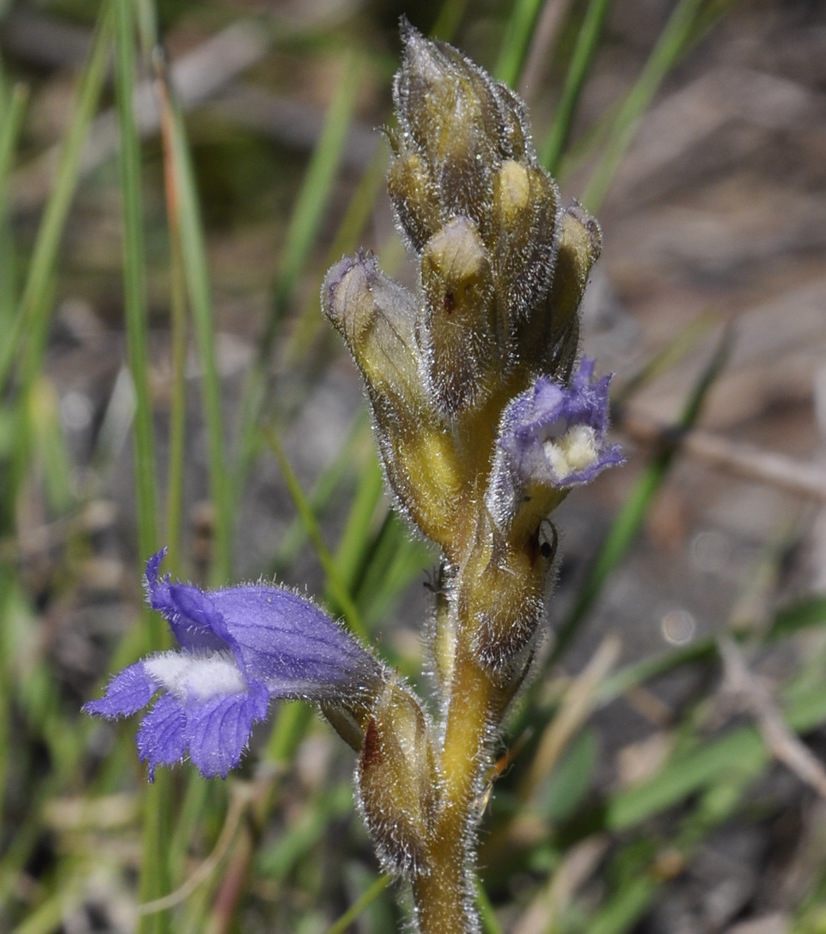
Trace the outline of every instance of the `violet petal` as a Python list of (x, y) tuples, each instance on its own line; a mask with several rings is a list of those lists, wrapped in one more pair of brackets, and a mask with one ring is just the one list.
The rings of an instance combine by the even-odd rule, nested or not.
[(186, 719), (180, 700), (169, 694), (165, 694), (159, 698), (150, 712), (144, 717), (136, 738), (139, 758), (149, 764), (149, 780), (153, 781), (156, 767), (160, 765), (171, 766), (182, 759), (186, 750), (186, 741), (185, 737)]
[(109, 718), (132, 715), (148, 704), (158, 688), (145, 670), (142, 662), (137, 662), (126, 668), (111, 679), (102, 698), (86, 703), (82, 709), (87, 714)]
[(384, 669), (357, 640), (309, 601), (292, 592), (267, 585), (245, 585), (206, 592), (197, 587), (158, 576), (165, 549), (148, 559), (145, 577), (148, 602), (165, 617), (182, 648), (155, 653), (124, 670), (111, 681), (105, 696), (84, 706), (86, 713), (110, 717), (132, 714), (147, 704), (158, 690), (166, 691), (143, 721), (136, 739), (141, 760), (148, 762), (150, 781), (158, 765), (173, 765), (187, 753), (205, 776), (223, 775), (239, 764), (254, 722), (265, 719), (271, 698), (296, 698), (344, 705), (366, 702), (377, 694), (385, 680)]
[(248, 679), (265, 681), (273, 697), (299, 697), (316, 700), (356, 697), (364, 691), (374, 689), (381, 677), (381, 668), (374, 658), (346, 631), (310, 602), (291, 592), (261, 585), (249, 585), (213, 592), (210, 596), (224, 618), (227, 630), (240, 655), (240, 664)]
[(266, 718), (269, 696), (264, 684), (254, 682), (247, 692), (213, 697), (206, 701), (188, 704), (186, 714), (186, 739), (191, 759), (205, 777), (226, 776), (229, 771), (239, 765), (242, 754), (248, 743), (253, 723)]

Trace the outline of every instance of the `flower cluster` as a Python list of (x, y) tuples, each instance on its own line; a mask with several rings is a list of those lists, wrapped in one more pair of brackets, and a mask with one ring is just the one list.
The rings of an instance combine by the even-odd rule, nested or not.
[[(418, 260), (420, 288), (416, 296), (382, 273), (373, 257), (362, 253), (342, 260), (330, 270), (322, 290), (323, 309), (344, 338), (364, 378), (386, 474), (402, 511), (455, 562), (476, 534), (467, 495), (485, 490), (501, 437), (512, 471), (539, 473), (512, 478), (515, 486), (541, 484), (557, 492), (579, 481), (543, 470), (536, 457), (522, 456), (518, 448), (525, 436), (518, 423), (526, 409), (512, 402), (524, 393), (535, 393), (532, 420), (542, 419), (542, 407), (555, 406), (554, 392), (566, 395), (566, 414), (572, 431), (583, 414), (594, 429), (591, 455), (590, 474), (617, 458), (602, 449), (608, 405), (605, 390), (590, 390), (587, 378), (569, 381), (579, 342), (577, 312), (589, 271), (602, 248), (599, 227), (577, 202), (563, 208), (556, 182), (538, 165), (522, 101), (448, 44), (426, 40), (409, 26), (404, 26), (405, 58), (394, 87), (398, 127), (387, 131), (392, 151), (388, 188), (401, 231)], [(491, 514), (507, 523), (512, 506), (486, 501)], [(601, 415), (585, 412), (579, 396), (601, 404)], [(555, 504), (546, 502), (543, 515)]]

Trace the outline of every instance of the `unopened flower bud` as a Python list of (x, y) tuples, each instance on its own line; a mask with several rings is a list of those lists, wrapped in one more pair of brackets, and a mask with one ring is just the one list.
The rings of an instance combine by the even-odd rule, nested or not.
[(441, 228), (446, 218), (441, 206), (435, 183), (423, 158), (418, 152), (407, 152), (399, 155), (392, 161), (388, 172), (387, 187), (398, 222), (414, 250), (420, 252), (427, 240)]
[(487, 73), (446, 43), (429, 41), (407, 24), (403, 29), (405, 56), (394, 86), (394, 96), (404, 150), (416, 150), (423, 158), (447, 217), (461, 215), (471, 218), (484, 234), (489, 222), (491, 178), (502, 159), (535, 159), (526, 125), (524, 105), (510, 90), (494, 81)]
[(367, 825), (388, 870), (413, 876), (426, 865), (437, 800), (437, 787), (433, 780), (435, 772), (435, 757), (425, 716), (415, 699), (398, 684), (389, 683), (379, 699), (367, 724), (357, 771), (357, 785), (359, 800)]
[(546, 338), (541, 342), (542, 356), (540, 360), (540, 371), (552, 375), (559, 375), (566, 378), (577, 352), (578, 334), (578, 312), (590, 272), (600, 255), (602, 246), (600, 225), (578, 202), (574, 202), (564, 210), (561, 220), (561, 232), (552, 285), (548, 301), (549, 325)]
[(437, 403), (442, 410), (452, 415), (479, 402), (495, 361), (499, 361), (496, 314), (491, 267), (489, 257), (475, 226), (461, 216), (450, 222), (428, 241), (422, 254), (421, 279), (425, 302), (424, 316), (418, 334), (426, 374)]
[(512, 664), (534, 641), (545, 612), (544, 595), (548, 564), (538, 547), (538, 534), (525, 541), (511, 542), (496, 526), (487, 523), (478, 536), (463, 573), (463, 585), (458, 595), (459, 611), (462, 617), (473, 621), (474, 626), (470, 643), (479, 662), (494, 674), (509, 677), (513, 675)]
[(502, 307), (506, 308), (511, 334), (511, 350), (523, 365), (534, 366), (551, 331), (550, 319), (553, 313), (547, 298), (555, 269), (560, 230), (559, 192), (556, 183), (544, 170), (509, 160), (502, 164), (494, 183), (492, 232), (491, 237), (497, 296)]
[(457, 460), (455, 440), (446, 428), (421, 372), (418, 349), (413, 334), (417, 309), (412, 294), (381, 272), (373, 255), (344, 258), (329, 271), (322, 288), (322, 306), (327, 316), (343, 336), (363, 376), (376, 423), (379, 448), (390, 484), (397, 496), (401, 510), (427, 536), (440, 543), (448, 542), (464, 477), (463, 468)]
[(417, 311), (416, 300), (412, 294), (381, 271), (374, 255), (360, 254), (354, 257), (346, 257), (329, 270), (322, 287), (322, 308), (331, 322), (342, 335), (363, 375), (371, 398), (404, 397), (409, 408), (421, 394), (417, 355), (413, 333)]

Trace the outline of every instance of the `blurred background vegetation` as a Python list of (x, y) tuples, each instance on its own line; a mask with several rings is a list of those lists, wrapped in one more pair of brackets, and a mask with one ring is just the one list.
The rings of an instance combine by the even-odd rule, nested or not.
[(387, 270), (413, 283), (382, 187), (387, 154), (378, 128), (390, 119), (390, 80), (399, 60), (398, 17), (451, 41), (526, 97), (542, 162), (602, 220), (605, 246), (585, 304), (584, 348), (615, 376), (615, 426), (630, 463), (570, 498), (559, 514), (560, 572), (542, 664), (503, 741), (481, 842), (481, 904), (486, 932), (735, 932), (743, 934), (826, 931), (826, 460), (826, 9), (816, 0), (431, 0), (407, 5), (387, 0), (4, 2), (0, 15), (0, 929), (24, 932), (391, 932), (403, 926), (390, 883), (380, 874), (351, 798), (352, 756), (310, 710), (286, 703), (258, 733), (243, 770), (226, 781), (206, 782), (185, 765), (148, 786), (134, 747), (135, 723), (99, 724), (78, 714), (113, 670), (166, 643), (162, 622), (140, 605), (143, 560), (164, 543), (174, 575), (209, 584), (272, 575), (317, 595), (407, 675), (417, 680), (433, 555), (410, 537), (385, 498), (355, 370), (319, 314), (317, 294), (325, 269), (344, 253), (373, 247)]

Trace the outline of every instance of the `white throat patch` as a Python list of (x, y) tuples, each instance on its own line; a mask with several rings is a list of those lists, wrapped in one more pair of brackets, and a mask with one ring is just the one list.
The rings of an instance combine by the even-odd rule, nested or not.
[(183, 700), (191, 699), (206, 700), (216, 696), (239, 693), (247, 690), (246, 682), (231, 652), (198, 653), (172, 650), (156, 654), (143, 662), (145, 670), (158, 685)]
[(558, 439), (546, 441), (543, 446), (544, 452), (557, 478), (563, 480), (572, 473), (583, 470), (592, 465), (598, 458), (596, 433), (593, 428), (583, 425), (576, 425), (570, 429)]

